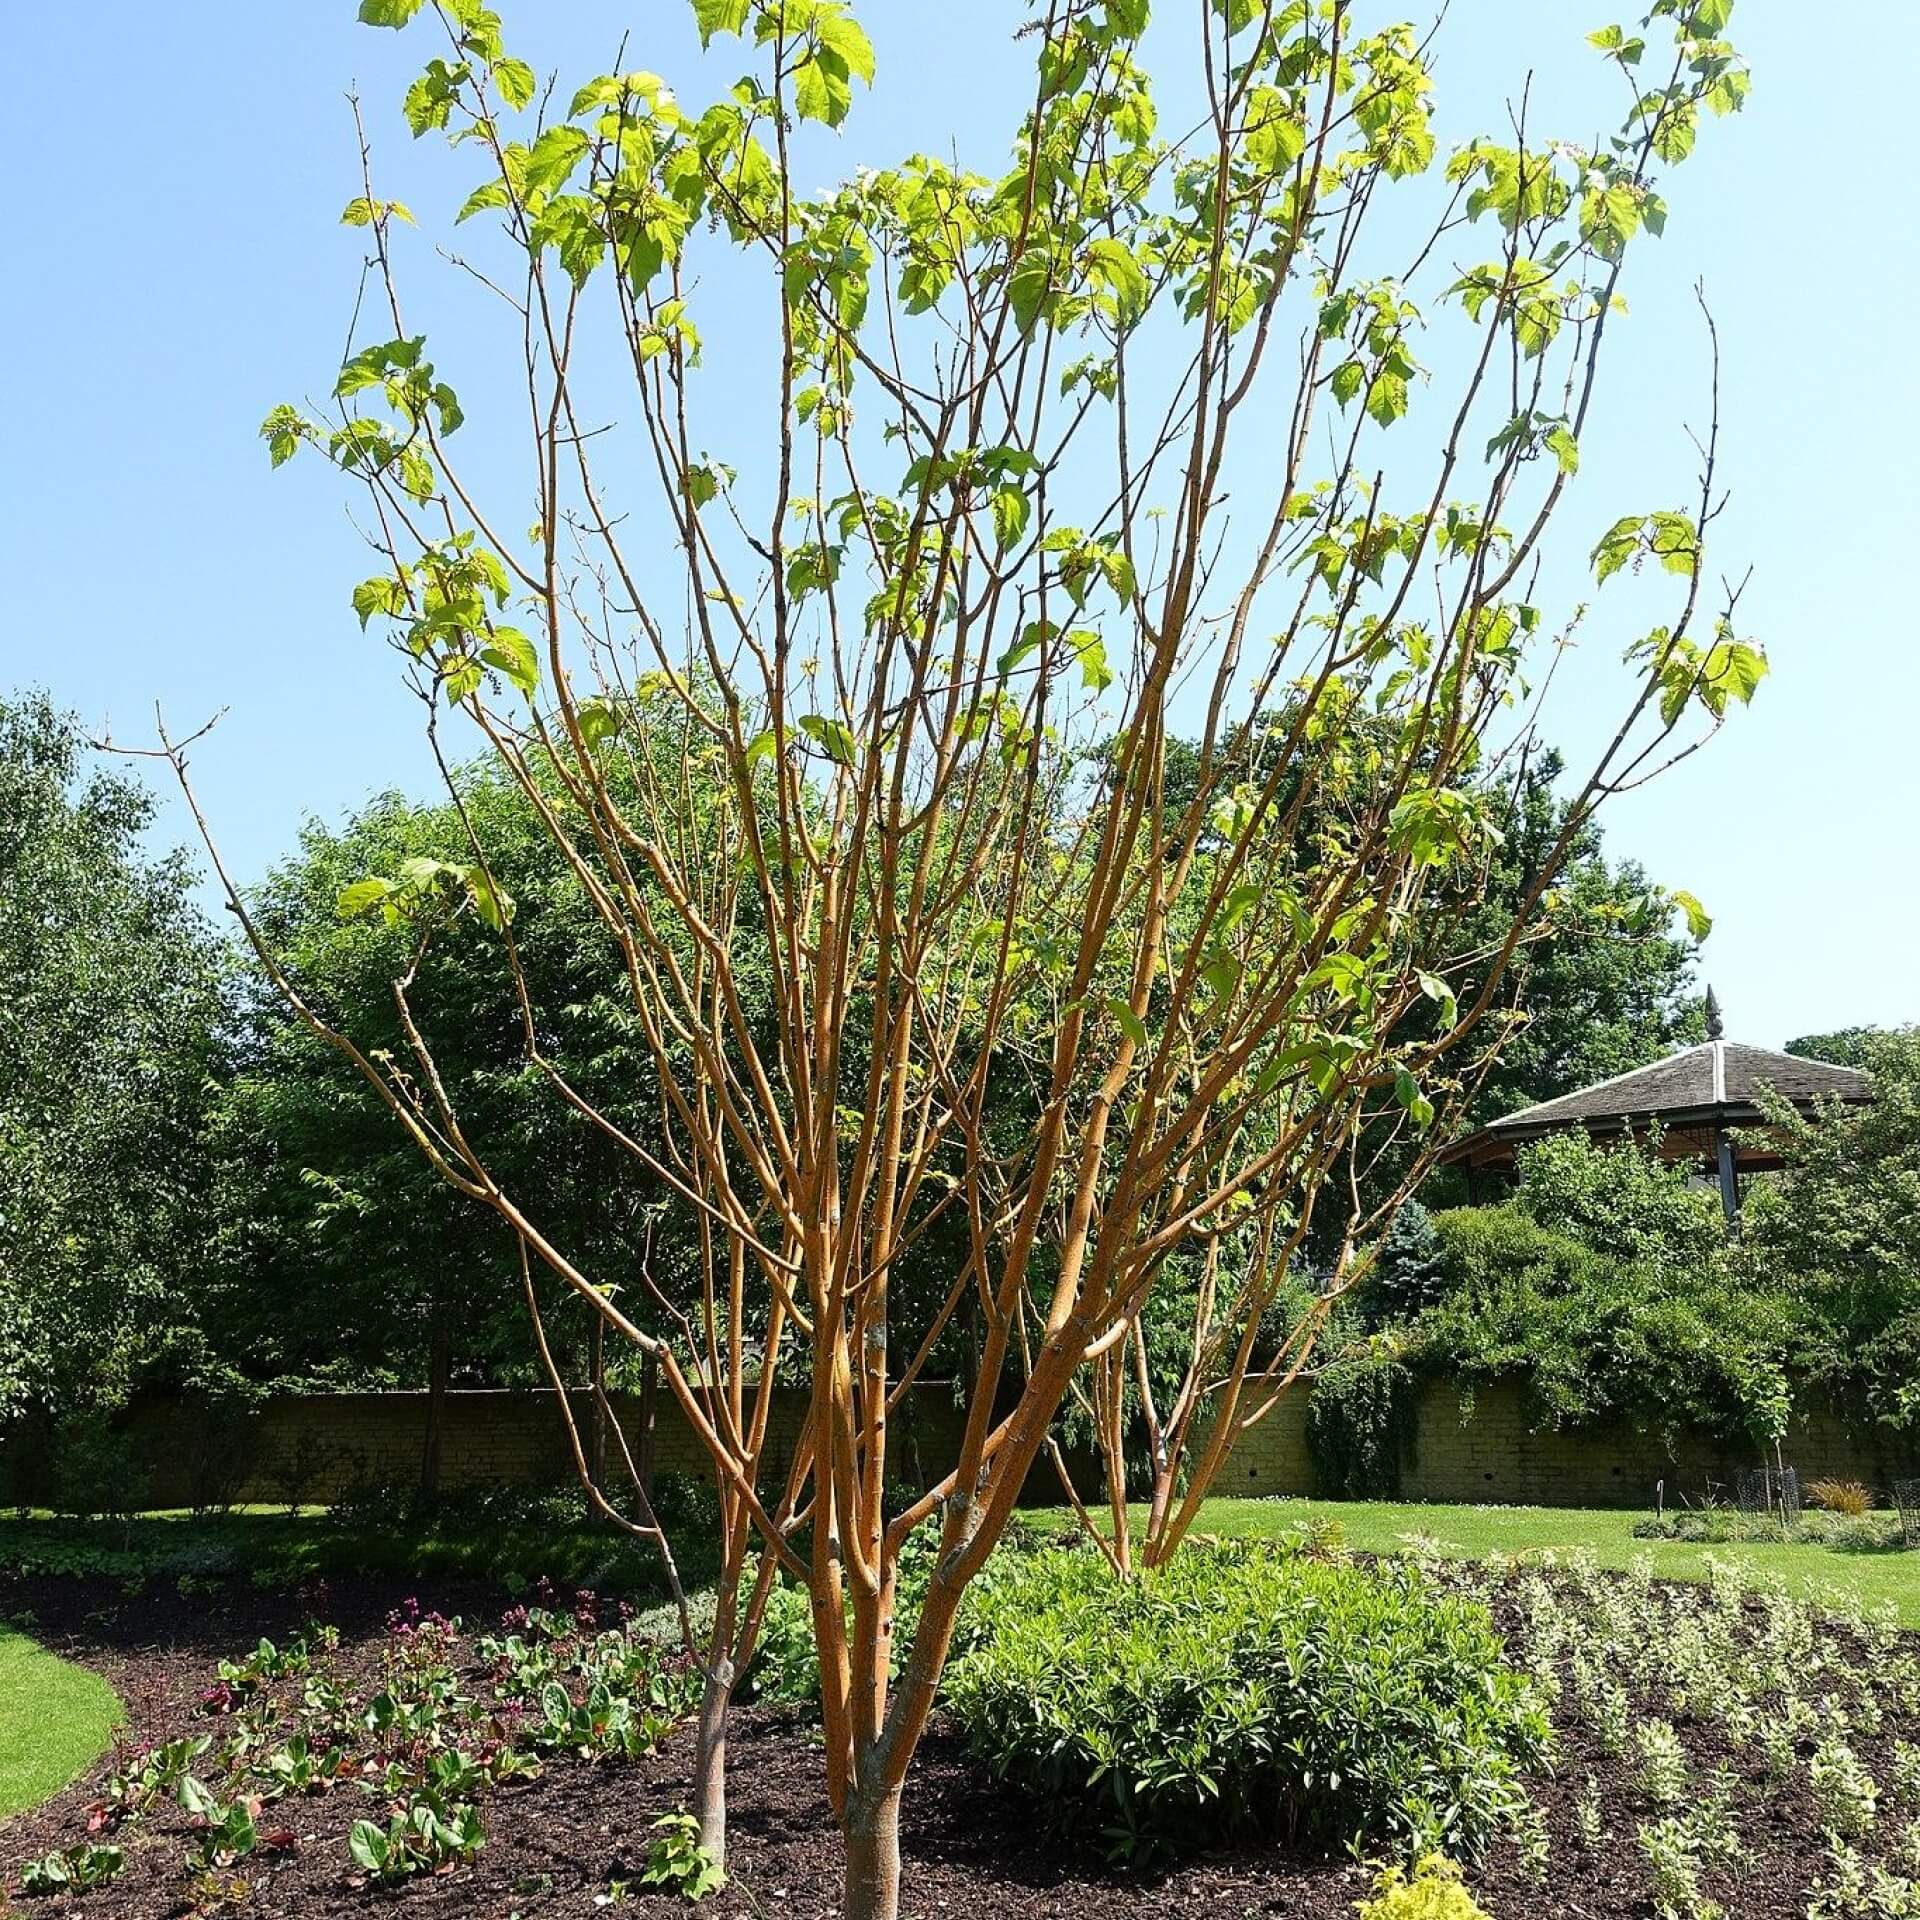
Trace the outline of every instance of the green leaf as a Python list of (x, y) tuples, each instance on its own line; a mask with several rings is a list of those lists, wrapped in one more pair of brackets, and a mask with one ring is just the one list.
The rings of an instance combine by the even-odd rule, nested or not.
[(1365, 368), (1359, 360), (1350, 359), (1335, 369), (1331, 379), (1331, 388), (1336, 402), (1343, 408), (1350, 404), (1362, 388), (1365, 380)]
[(1431, 1100), (1426, 1097), (1410, 1072), (1403, 1068), (1395, 1070), (1395, 1096), (1418, 1128), (1424, 1130), (1433, 1123), (1434, 1110)]
[(367, 877), (351, 884), (340, 892), (337, 899), (337, 912), (342, 919), (351, 919), (362, 917), (385, 902), (395, 889), (391, 881), (378, 877)]
[(1768, 674), (1769, 666), (1764, 652), (1748, 643), (1725, 637), (1715, 643), (1708, 651), (1702, 672), (1702, 690), (1711, 711), (1718, 715), (1723, 713), (1730, 698), (1749, 705), (1761, 681)]
[(1686, 890), (1677, 890), (1671, 894), (1672, 903), (1683, 912), (1691, 937), (1697, 941), (1705, 940), (1712, 930), (1713, 920), (1696, 896)]
[(365, 196), (357, 196), (348, 202), (341, 215), (341, 224), (353, 226), (367, 226), (372, 224), (375, 216), (374, 203)]
[(1050, 622), (1036, 621), (1029, 623), (1021, 632), (1016, 641), (1003, 652), (996, 664), (996, 672), (1003, 679), (1025, 663), (1056, 630)]
[(455, 220), (455, 225), (483, 211), (508, 207), (511, 202), (510, 192), (505, 179), (493, 179), (476, 188), (463, 204)]
[(524, 191), (552, 194), (562, 187), (590, 148), (589, 136), (581, 129), (564, 123), (545, 128), (528, 153), (524, 163)]
[(1105, 1010), (1113, 1017), (1124, 1033), (1136, 1048), (1145, 1048), (1149, 1041), (1148, 1031), (1143, 1020), (1136, 1014), (1128, 1001), (1117, 996), (1108, 996), (1103, 1003)]
[(404, 582), (392, 575), (373, 576), (353, 589), (351, 602), (364, 632), (375, 613), (397, 618), (405, 611), (407, 604), (407, 589)]
[(741, 34), (750, 11), (751, 0), (692, 0), (692, 9), (703, 47), (709, 44), (716, 33)]
[(871, 86), (875, 75), (874, 51), (866, 33), (852, 17), (842, 12), (830, 12), (820, 17), (817, 29), (822, 43), (838, 57), (849, 72)]
[(851, 106), (851, 85), (845, 64), (836, 56), (824, 50), (801, 60), (794, 70), (794, 104), (799, 117), (837, 127), (843, 122)]
[(1408, 381), (1398, 374), (1383, 370), (1376, 377), (1368, 393), (1366, 408), (1368, 415), (1379, 425), (1387, 427), (1406, 413), (1409, 401)]
[(406, 26), (421, 9), (426, 0), (361, 0), (357, 16), (361, 23), (377, 27), (397, 29)]
[(1440, 1008), (1443, 1024), (1451, 1029), (1458, 1021), (1457, 999), (1453, 989), (1444, 979), (1434, 974), (1422, 971), (1418, 975), (1418, 983), (1423, 994)]
[(1026, 493), (1016, 486), (1005, 486), (996, 490), (992, 497), (992, 510), (997, 542), (1003, 551), (1016, 544), (1025, 532), (1030, 520), (1031, 503)]
[(1545, 437), (1544, 446), (1555, 455), (1562, 473), (1569, 476), (1577, 472), (1579, 464), (1579, 451), (1577, 441), (1569, 428), (1564, 423), (1551, 429)]
[(851, 729), (838, 720), (816, 714), (802, 715), (797, 722), (799, 730), (816, 744), (831, 759), (844, 766), (851, 767), (855, 764), (855, 740)]
[(531, 65), (519, 59), (509, 57), (498, 60), (493, 69), (493, 79), (502, 99), (514, 110), (524, 109), (533, 98), (538, 83)]
[(538, 659), (533, 642), (524, 632), (509, 626), (494, 627), (480, 651), (481, 661), (502, 673), (523, 695), (531, 697), (540, 682)]
[(354, 1822), (349, 1836), (349, 1851), (353, 1862), (365, 1872), (376, 1873), (381, 1870), (389, 1851), (387, 1836), (380, 1827), (370, 1820), (361, 1819)]
[(593, 751), (620, 732), (623, 722), (619, 709), (607, 700), (595, 697), (580, 703), (576, 710), (576, 717), (582, 739), (589, 751)]
[(1617, 521), (1594, 547), (1591, 558), (1597, 581), (1603, 583), (1629, 563), (1638, 551), (1640, 534), (1643, 523), (1641, 516), (1629, 515)]
[(399, 467), (400, 484), (407, 493), (417, 500), (424, 501), (431, 497), (435, 484), (434, 470), (431, 462), (419, 448), (408, 447), (400, 454)]
[(544, 205), (532, 228), (531, 241), (537, 247), (557, 247), (562, 267), (577, 286), (585, 283), (604, 258), (608, 242), (593, 201), (584, 195), (571, 194), (554, 197)]
[(189, 1773), (181, 1777), (177, 1791), (178, 1802), (189, 1814), (202, 1817), (210, 1815), (218, 1804), (213, 1794), (198, 1778)]
[(296, 409), (284, 403), (271, 410), (259, 429), (260, 436), (268, 442), (271, 465), (276, 468), (290, 459), (299, 446), (304, 423)]
[(1108, 663), (1104, 640), (1095, 632), (1076, 632), (1069, 635), (1069, 643), (1074, 646), (1075, 656), (1081, 669), (1083, 685), (1096, 693), (1103, 692), (1111, 686), (1115, 677)]
[(1149, 284), (1145, 273), (1130, 249), (1115, 237), (1097, 238), (1089, 247), (1087, 257), (1090, 276), (1110, 290), (1116, 316), (1122, 325), (1132, 324), (1145, 312), (1149, 296)]
[(463, 869), (464, 884), (479, 916), (485, 925), (494, 932), (502, 932), (513, 917), (514, 901), (499, 890), (481, 865), (473, 864)]

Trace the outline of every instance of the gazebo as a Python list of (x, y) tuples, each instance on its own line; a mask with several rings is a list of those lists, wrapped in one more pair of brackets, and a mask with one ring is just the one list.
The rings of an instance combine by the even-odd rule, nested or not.
[(1807, 1114), (1825, 1100), (1864, 1105), (1871, 1097), (1870, 1079), (1860, 1071), (1726, 1040), (1718, 1001), (1710, 989), (1707, 1000), (1708, 1040), (1650, 1064), (1500, 1118), (1452, 1145), (1440, 1162), (1464, 1167), (1470, 1195), (1480, 1173), (1512, 1174), (1518, 1147), (1548, 1134), (1581, 1127), (1595, 1142), (1623, 1138), (1646, 1140), (1658, 1129), (1663, 1160), (1696, 1164), (1708, 1178), (1716, 1175), (1729, 1219), (1738, 1212), (1744, 1175), (1776, 1169), (1783, 1163), (1763, 1130), (1735, 1140), (1736, 1129), (1765, 1129), (1766, 1117), (1757, 1100), (1762, 1088)]

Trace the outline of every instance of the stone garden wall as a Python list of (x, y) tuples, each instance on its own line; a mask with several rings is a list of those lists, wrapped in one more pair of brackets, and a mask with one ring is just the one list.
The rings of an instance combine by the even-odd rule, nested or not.
[[(423, 1392), (282, 1396), (242, 1419), (213, 1418), (191, 1404), (163, 1400), (138, 1407), (128, 1423), (143, 1505), (165, 1507), (224, 1502), (328, 1501), (352, 1483), (412, 1485), (422, 1469), (427, 1395)], [(1445, 1382), (1423, 1390), (1412, 1457), (1404, 1465), (1401, 1497), (1411, 1501), (1578, 1506), (1650, 1507), (1663, 1479), (1670, 1506), (1730, 1480), (1758, 1456), (1701, 1438), (1680, 1440), (1671, 1453), (1658, 1435), (1630, 1430), (1574, 1434), (1530, 1431), (1521, 1386), (1503, 1383), (1481, 1390), (1469, 1405)], [(555, 1395), (533, 1390), (455, 1390), (447, 1395), (441, 1450), (442, 1485), (564, 1483), (575, 1471)], [(1306, 1391), (1295, 1390), (1243, 1440), (1223, 1469), (1218, 1492), (1244, 1495), (1311, 1494), (1317, 1490), (1305, 1433)], [(947, 1383), (928, 1383), (907, 1394), (893, 1422), (894, 1460), (902, 1480), (925, 1486), (950, 1467), (960, 1444), (962, 1417)], [(1836, 1420), (1818, 1420), (1789, 1434), (1783, 1451), (1805, 1481), (1825, 1476), (1862, 1480), (1883, 1493), (1895, 1476), (1920, 1470), (1920, 1462), (1855, 1441)], [(675, 1405), (662, 1393), (656, 1408), (650, 1460), (658, 1473), (702, 1473), (706, 1459)], [(28, 1444), (0, 1472), (0, 1493), (17, 1500), (43, 1501), (49, 1465), (42, 1448)], [(783, 1388), (773, 1417), (773, 1472), (782, 1471), (804, 1413), (804, 1393)], [(643, 1423), (637, 1396), (615, 1395), (614, 1410), (637, 1451)], [(1060, 1497), (1052, 1468), (1043, 1462), (1029, 1482), (1027, 1498), (1044, 1502)], [(590, 1404), (583, 1395), (574, 1404), (584, 1435), (591, 1424)], [(1089, 1462), (1076, 1462), (1076, 1482), (1097, 1484)], [(608, 1439), (608, 1458), (619, 1475), (618, 1442)]]
[[(1763, 1463), (1753, 1449), (1730, 1448), (1704, 1436), (1681, 1437), (1671, 1452), (1660, 1435), (1628, 1429), (1572, 1433), (1531, 1431), (1523, 1385), (1508, 1381), (1481, 1388), (1469, 1403), (1447, 1382), (1432, 1382), (1421, 1392), (1413, 1456), (1403, 1467), (1401, 1497), (1410, 1501), (1592, 1507), (1652, 1507), (1657, 1483), (1664, 1479), (1670, 1506), (1700, 1495), (1711, 1483), (1729, 1490), (1736, 1471)], [(1306, 1440), (1306, 1395), (1292, 1392), (1242, 1440), (1227, 1464), (1218, 1491), (1241, 1495), (1314, 1492), (1314, 1475)], [(1805, 1482), (1824, 1477), (1861, 1480), (1884, 1494), (1892, 1477), (1915, 1470), (1905, 1457), (1856, 1442), (1839, 1420), (1818, 1418), (1789, 1432), (1782, 1453)]]
[[(210, 1443), (204, 1412), (166, 1400), (137, 1408), (130, 1421), (151, 1507), (191, 1504), (200, 1497), (224, 1447), (233, 1465), (232, 1490), (220, 1489), (234, 1503), (298, 1500), (325, 1503), (351, 1484), (412, 1484), (420, 1477), (426, 1433), (427, 1393), (420, 1391), (286, 1396), (272, 1400)], [(535, 1484), (571, 1481), (576, 1469), (557, 1398), (551, 1390), (452, 1390), (444, 1398), (440, 1480), (447, 1489), (479, 1483)], [(918, 1481), (936, 1477), (957, 1456), (961, 1423), (949, 1386), (938, 1384), (910, 1391), (895, 1415), (892, 1438), (903, 1478)], [(662, 1391), (656, 1403), (650, 1452), (654, 1473), (706, 1473), (707, 1457), (675, 1403)], [(778, 1391), (770, 1426), (769, 1479), (783, 1473), (805, 1412), (805, 1393), (797, 1388)], [(638, 1395), (615, 1393), (608, 1400), (631, 1448), (640, 1453), (644, 1423)], [(572, 1399), (583, 1442), (591, 1435), (592, 1399), (583, 1392)], [(617, 1437), (605, 1440), (611, 1480), (624, 1478)]]

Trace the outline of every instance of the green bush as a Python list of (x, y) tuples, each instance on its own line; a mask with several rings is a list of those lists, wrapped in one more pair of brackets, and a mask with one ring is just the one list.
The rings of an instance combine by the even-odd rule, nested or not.
[(1399, 1494), (1403, 1465), (1412, 1460), (1417, 1419), (1417, 1380), (1406, 1361), (1402, 1341), (1384, 1334), (1347, 1350), (1324, 1367), (1315, 1379), (1307, 1416), (1307, 1439), (1320, 1493), (1326, 1498), (1391, 1499)]
[(1539, 1224), (1518, 1205), (1457, 1209), (1437, 1217), (1450, 1282), (1446, 1299), (1419, 1320), (1417, 1334), (1423, 1363), (1432, 1371), (1450, 1373), (1465, 1390), (1505, 1377), (1525, 1380), (1540, 1424), (1575, 1427), (1621, 1420), (1669, 1433), (1696, 1427), (1720, 1438), (1764, 1445), (1784, 1428), (1788, 1403), (1786, 1356), (1791, 1337), (1780, 1301), (1736, 1282), (1718, 1261), (1687, 1271), (1621, 1264)]
[(1428, 1855), (1419, 1861), (1411, 1877), (1397, 1864), (1386, 1867), (1376, 1881), (1375, 1898), (1359, 1907), (1360, 1920), (1487, 1920), (1486, 1914), (1461, 1883), (1458, 1867), (1440, 1855)]
[(818, 1708), (821, 1696), (821, 1674), (809, 1599), (804, 1589), (782, 1578), (770, 1593), (747, 1678), (747, 1688), (752, 1697), (785, 1705)]
[(1854, 1552), (1872, 1552), (1897, 1549), (1903, 1537), (1897, 1514), (1877, 1511), (1853, 1516), (1805, 1509), (1789, 1531), (1775, 1513), (1745, 1513), (1737, 1508), (1715, 1507), (1673, 1510), (1635, 1523), (1635, 1537), (1716, 1544), (1744, 1541), (1791, 1542)]
[(1777, 1178), (1752, 1184), (1733, 1263), (1748, 1287), (1788, 1298), (1795, 1318), (1795, 1369), (1833, 1410), (1910, 1458), (1920, 1459), (1920, 1295), (1920, 1027), (1861, 1038), (1856, 1063), (1870, 1070), (1875, 1098), (1862, 1108), (1832, 1107), (1811, 1119), (1767, 1098), (1768, 1138), (1786, 1163)]
[(950, 1674), (946, 1696), (979, 1759), (1066, 1819), (1100, 1817), (1118, 1853), (1250, 1825), (1359, 1846), (1476, 1852), (1523, 1804), (1515, 1773), (1546, 1738), (1546, 1722), (1518, 1676), (1503, 1666), (1500, 1643), (1483, 1608), (1434, 1589), (1415, 1569), (1316, 1562), (1266, 1546), (1194, 1546), (1165, 1568), (1121, 1582), (1090, 1552), (1052, 1551), (1013, 1560), (969, 1604), (975, 1643)]
[[(782, 1577), (771, 1592), (747, 1677), (748, 1693), (761, 1700), (817, 1710), (821, 1703), (821, 1677), (810, 1602), (805, 1590)], [(908, 1538), (902, 1547), (895, 1597), (893, 1652), (895, 1678), (900, 1658), (911, 1648), (937, 1555), (938, 1522), (930, 1521)], [(1015, 1516), (987, 1565), (975, 1577), (950, 1642), (950, 1656), (957, 1659), (976, 1643), (980, 1635), (979, 1597), (996, 1589), (1014, 1562), (1040, 1549), (1054, 1535)]]
[(76, 1414), (61, 1423), (55, 1434), (51, 1508), (64, 1516), (122, 1518), (138, 1510), (143, 1503), (146, 1477), (131, 1435), (103, 1413)]
[(1632, 1265), (1670, 1274), (1691, 1274), (1710, 1264), (1723, 1249), (1726, 1234), (1724, 1209), (1717, 1190), (1697, 1185), (1690, 1165), (1662, 1160), (1656, 1143), (1621, 1140), (1598, 1145), (1583, 1133), (1551, 1134), (1520, 1149), (1517, 1159), (1519, 1182), (1513, 1205), (1542, 1227), (1575, 1240), (1613, 1265)]

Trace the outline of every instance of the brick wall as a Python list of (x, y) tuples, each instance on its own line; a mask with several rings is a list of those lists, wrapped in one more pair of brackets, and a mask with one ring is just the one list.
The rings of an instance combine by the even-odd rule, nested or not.
[[(179, 1402), (148, 1403), (132, 1414), (131, 1432), (149, 1506), (180, 1506), (218, 1496), (231, 1501), (328, 1500), (353, 1481), (408, 1484), (419, 1477), (425, 1434), (425, 1392), (283, 1396), (240, 1422), (210, 1423), (204, 1413)], [(1418, 1407), (1416, 1444), (1402, 1476), (1403, 1498), (1443, 1502), (1636, 1507), (1651, 1504), (1656, 1483), (1665, 1479), (1670, 1503), (1760, 1462), (1755, 1450), (1726, 1447), (1700, 1436), (1682, 1439), (1672, 1451), (1652, 1432), (1563, 1433), (1531, 1431), (1522, 1387), (1505, 1382), (1481, 1389), (1469, 1406), (1443, 1381), (1424, 1388)], [(575, 1472), (556, 1396), (547, 1390), (456, 1390), (447, 1395), (442, 1448), (442, 1484), (565, 1482)], [(1242, 1494), (1311, 1494), (1317, 1490), (1305, 1432), (1307, 1392), (1296, 1388), (1236, 1448), (1224, 1466), (1217, 1491)], [(958, 1452), (962, 1419), (948, 1384), (931, 1382), (909, 1392), (894, 1418), (892, 1459), (903, 1481), (925, 1486), (949, 1469)], [(1858, 1479), (1884, 1491), (1895, 1476), (1920, 1469), (1912, 1454), (1858, 1442), (1834, 1419), (1817, 1419), (1789, 1433), (1784, 1454), (1806, 1480), (1825, 1476)], [(659, 1473), (706, 1473), (707, 1459), (671, 1398), (662, 1393), (657, 1406), (652, 1462)], [(773, 1413), (770, 1478), (783, 1470), (805, 1409), (802, 1389), (782, 1388)], [(41, 1497), (48, 1461), (43, 1456), (16, 1462), (15, 1497)], [(642, 1423), (637, 1395), (614, 1395), (614, 1412), (637, 1450)], [(1025, 1490), (1030, 1501), (1059, 1499), (1052, 1468), (1043, 1459)], [(1090, 1462), (1074, 1462), (1076, 1483), (1098, 1485)], [(574, 1402), (584, 1435), (591, 1417), (582, 1395)], [(609, 1459), (618, 1473), (618, 1442), (609, 1438)]]
[[(1623, 1428), (1599, 1433), (1531, 1430), (1523, 1385), (1504, 1381), (1481, 1389), (1468, 1404), (1449, 1382), (1431, 1382), (1420, 1393), (1413, 1458), (1403, 1467), (1402, 1498), (1413, 1501), (1559, 1506), (1630, 1507), (1652, 1505), (1656, 1483), (1665, 1479), (1669, 1501), (1700, 1494), (1710, 1482), (1728, 1487), (1738, 1469), (1762, 1464), (1757, 1449), (1725, 1446), (1703, 1435), (1682, 1436), (1670, 1452), (1660, 1435)], [(1307, 1393), (1295, 1389), (1237, 1447), (1223, 1471), (1219, 1492), (1311, 1494), (1316, 1488), (1306, 1437)], [(1913, 1470), (1910, 1454), (1858, 1442), (1839, 1421), (1822, 1415), (1790, 1430), (1783, 1444), (1784, 1457), (1806, 1481), (1823, 1477), (1857, 1479), (1884, 1491), (1893, 1477)]]
[[(241, 1421), (211, 1433), (200, 1410), (168, 1400), (143, 1405), (130, 1418), (136, 1457), (145, 1469), (145, 1501), (155, 1507), (189, 1504), (201, 1496), (223, 1457), (230, 1469), (219, 1491), (235, 1502), (272, 1502), (296, 1492), (302, 1501), (326, 1502), (354, 1481), (408, 1484), (419, 1478), (426, 1434), (427, 1394), (422, 1391), (284, 1396)], [(557, 1397), (550, 1390), (452, 1390), (446, 1396), (441, 1445), (441, 1485), (558, 1483), (574, 1478), (575, 1464)], [(961, 1416), (945, 1383), (910, 1390), (893, 1417), (892, 1456), (903, 1478), (920, 1484), (937, 1477), (958, 1454)], [(709, 1473), (708, 1458), (675, 1402), (664, 1391), (657, 1399), (651, 1461), (658, 1473)], [(780, 1388), (770, 1420), (769, 1480), (783, 1472), (805, 1412), (806, 1396), (800, 1388)], [(637, 1455), (643, 1426), (638, 1395), (611, 1394), (609, 1405)], [(583, 1394), (572, 1399), (584, 1443), (591, 1428), (591, 1400)], [(612, 1477), (622, 1476), (618, 1438), (606, 1442)]]

